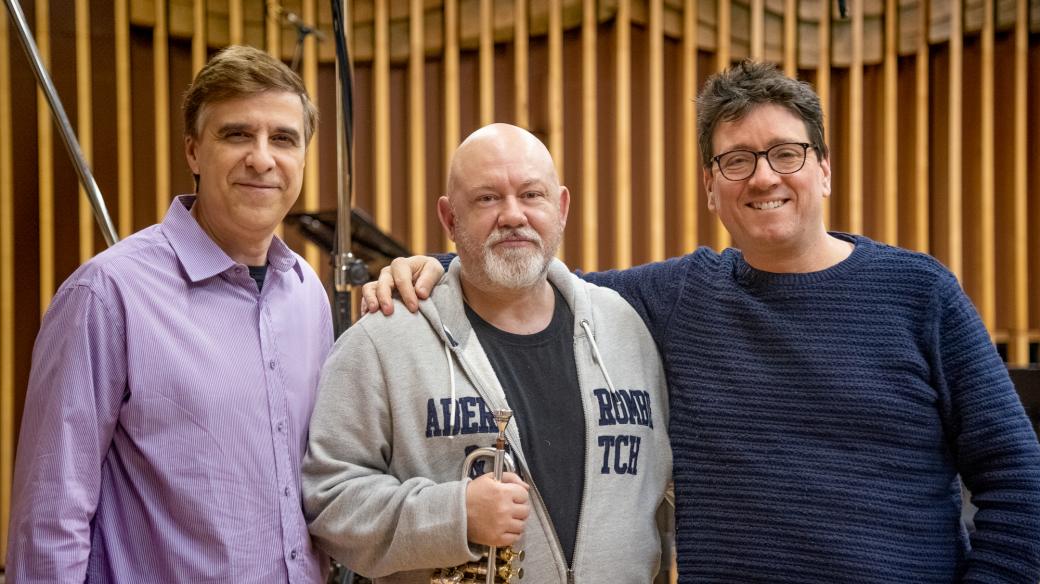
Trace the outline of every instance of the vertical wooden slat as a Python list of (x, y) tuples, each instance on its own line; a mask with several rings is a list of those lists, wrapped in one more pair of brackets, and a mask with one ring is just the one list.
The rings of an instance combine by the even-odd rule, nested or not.
[(928, 40), (929, 22), (929, 0), (919, 0), (918, 27), (919, 31), (916, 48), (915, 71), (915, 148), (914, 159), (915, 163), (914, 198), (914, 220), (912, 228), (912, 239), (904, 245), (926, 254), (930, 248), (929, 220), (930, 181), (929, 177), (930, 159), (930, 71), (930, 45)]
[[(276, 59), (281, 59), (281, 48), (282, 38), (281, 34), (282, 24), (281, 6), (277, 3), (270, 2), (266, 4), (264, 23), (265, 47), (266, 52)], [(200, 35), (197, 28), (193, 38), (193, 51), (195, 47), (194, 42), (196, 37), (201, 37), (201, 48), (203, 55), (203, 60), (205, 61), (207, 42), (205, 31)], [(284, 231), (285, 227), (284, 221), (275, 228), (275, 237), (284, 238)], [(206, 22), (205, 9), (205, 0), (195, 0), (196, 3), (202, 3), (201, 19)], [(345, 24), (345, 28), (349, 29), (349, 24)], [(311, 149), (317, 148), (312, 145)]]
[[(443, 8), (444, 24), (444, 45), (443, 49), (444, 73), (444, 143), (443, 147), (445, 176), (448, 174), (453, 154), (460, 141), (460, 90), (459, 67), (459, 39), (458, 0), (444, 0)], [(454, 250), (454, 243), (447, 239), (444, 246), (450, 251)]]
[(945, 247), (947, 251), (946, 263), (949, 268), (959, 279), (963, 279), (962, 220), (962, 148), (963, 130), (962, 126), (963, 96), (963, 33), (961, 0), (951, 0), (950, 5), (948, 115), (948, 162), (947, 222)]
[(373, 109), (374, 125), (373, 129), (374, 191), (375, 220), (380, 229), (389, 232), (391, 224), (391, 199), (390, 96), (389, 78), (390, 74), (389, 31), (389, 15), (388, 4), (390, 0), (374, 0), (374, 16), (375, 22), (373, 76)]
[(731, 30), (732, 26), (731, 21), (731, 5), (730, 0), (718, 0), (717, 9), (716, 50), (716, 70), (721, 71), (729, 67), (731, 59), (731, 49), (732, 37)]
[[(81, 149), (88, 164), (93, 160), (92, 91), (92, 66), (90, 36), (90, 13), (88, 0), (76, 0), (75, 5), (77, 107), (77, 133)], [(80, 185), (78, 202), (79, 210), (79, 259), (82, 264), (94, 255), (94, 218), (91, 205), (84, 188)]]
[(650, 261), (658, 261), (665, 258), (665, 144), (664, 113), (663, 0), (648, 0), (649, 6), (649, 114), (649, 144), (648, 153), (649, 159), (648, 228)]
[(129, 20), (129, 0), (115, 0), (114, 11), (114, 22), (116, 97), (116, 112), (118, 195), (118, 228), (120, 237), (125, 238), (133, 232), (133, 206), (132, 133), (131, 129), (132, 119), (130, 81), (131, 66), (130, 61)]
[(10, 522), (10, 509), (15, 437), (14, 422), (14, 395), (15, 389), (14, 370), (15, 316), (14, 293), (14, 228), (13, 205), (14, 199), (12, 137), (12, 101), (10, 71), (11, 49), (7, 10), (0, 10), (0, 527), (0, 558), (6, 558), (8, 539), (7, 527)]
[(883, 158), (883, 186), (881, 194), (881, 220), (878, 235), (882, 241), (893, 245), (897, 245), (898, 233), (898, 106), (898, 0), (886, 0), (884, 17), (885, 21), (884, 85), (883, 140), (884, 145)]
[(155, 186), (156, 222), (161, 221), (165, 214), (171, 197), (170, 164), (170, 138), (169, 77), (167, 6), (166, 0), (155, 0), (155, 26), (153, 30), (153, 67), (154, 89), (155, 173)]
[[(319, 210), (320, 200), (320, 161), (318, 149), (315, 145), (319, 143), (317, 127), (311, 139), (312, 146), (307, 149), (303, 189), (303, 205), (306, 211), (315, 212)], [(316, 35), (307, 35), (303, 45), (302, 68), (302, 77), (308, 93), (316, 102), (318, 98), (318, 53)], [(320, 247), (308, 241), (304, 246), (303, 256), (315, 270), (320, 270), (322, 263), (322, 253)], [(318, 23), (317, 0), (304, 0), (302, 8), (302, 20), (306, 23)], [(320, 108), (320, 104), (314, 104)]]
[(702, 167), (697, 138), (696, 118), (698, 43), (698, 10), (699, 0), (685, 0), (683, 10), (682, 57), (682, 110), (681, 149), (682, 186), (680, 202), (679, 233), (680, 251), (684, 253), (692, 251), (699, 241), (698, 226), (698, 198)]
[(515, 124), (526, 129), (530, 129), (529, 112), (529, 23), (528, 4), (527, 0), (514, 0), (514, 76)]
[[(718, 0), (717, 9), (718, 17), (716, 43), (716, 71), (722, 71), (729, 67), (731, 62), (731, 48), (732, 40), (731, 27), (731, 11), (730, 0)], [(730, 235), (716, 215), (714, 219), (714, 239), (713, 244), (716, 250), (720, 251), (730, 246), (731, 240)]]
[[(243, 7), (242, 0), (228, 0), (229, 24), (229, 38), (230, 44), (242, 44), (244, 32), (243, 27), (244, 22), (243, 15)], [(305, 20), (303, 22), (313, 22)]]
[(192, 44), (192, 68), (193, 76), (198, 73), (205, 64), (207, 57), (207, 40), (206, 31), (207, 15), (206, 0), (193, 0), (193, 9), (192, 13), (193, 19)]
[(783, 17), (784, 39), (784, 73), (793, 78), (797, 75), (798, 57), (797, 51), (798, 45), (797, 37), (798, 23), (798, 0), (784, 0), (784, 13)]
[[(39, 235), (40, 302), (39, 309), (42, 315), (49, 305), (55, 287), (54, 262), (54, 192), (53, 169), (53, 133), (50, 110), (42, 90), (37, 88), (38, 181)], [(43, 65), (50, 70), (50, 18), (49, 1), (42, 0), (35, 3), (35, 14), (36, 40)]]
[(479, 19), (480, 23), (479, 40), (479, 115), (481, 127), (495, 121), (494, 102), (494, 0), (479, 0)]
[(978, 297), (974, 299), (983, 322), (992, 335), (996, 325), (996, 271), (995, 212), (996, 196), (995, 192), (994, 93), (994, 0), (983, 0), (984, 13), (981, 35), (981, 100), (980, 107), (981, 149), (980, 172), (981, 184), (978, 192), (980, 212), (976, 218), (980, 236), (978, 254), (980, 262)]
[[(266, 4), (265, 17), (265, 50), (275, 58), (281, 58), (281, 10), (280, 5), (269, 2)], [(196, 2), (204, 2), (204, 0), (196, 0)], [(345, 24), (345, 28), (349, 29), (349, 25)]]
[[(564, 171), (564, 109), (563, 86), (564, 71), (563, 64), (563, 37), (562, 0), (549, 0), (549, 24), (548, 33), (549, 55), (548, 111), (549, 123), (549, 150), (552, 155), (561, 184), (565, 184)], [(556, 253), (561, 260), (566, 260), (566, 241), (562, 241)]]
[(410, 204), (409, 217), (409, 237), (412, 254), (421, 254), (426, 252), (426, 216), (432, 210), (428, 208), (426, 199), (425, 96), (424, 77), (425, 73), (424, 0), (410, 0), (409, 41), (410, 54), (409, 59), (409, 197)]
[[(818, 59), (816, 85), (816, 90), (820, 99), (824, 122), (824, 137), (825, 143), (830, 144), (830, 133), (829, 129), (832, 121), (830, 117), (830, 78), (831, 60), (830, 56), (831, 48), (831, 4), (829, 0), (820, 0), (819, 5), (821, 10), (819, 18), (818, 37)], [(831, 223), (832, 208), (829, 198), (824, 200), (823, 215), (826, 227), (830, 228)]]
[(562, 0), (549, 0), (549, 28), (548, 32), (549, 54), (549, 148), (556, 164), (557, 171), (562, 179), (564, 170), (564, 135), (563, 130), (564, 122), (563, 81), (563, 37)]
[(864, 4), (857, 2), (850, 6), (852, 21), (851, 31), (852, 43), (852, 54), (849, 75), (849, 80), (848, 159), (849, 184), (847, 192), (848, 202), (848, 210), (845, 227), (852, 233), (863, 233), (863, 118), (863, 48)]
[(752, 59), (761, 60), (764, 58), (765, 50), (765, 34), (764, 30), (765, 8), (765, 0), (751, 0), (750, 5), (750, 55)]
[(623, 269), (631, 265), (632, 232), (631, 143), (632, 134), (631, 127), (631, 0), (619, 0), (615, 19), (616, 30), (615, 113), (615, 226), (614, 241), (615, 249), (614, 268)]
[[(1029, 41), (1027, 0), (1017, 0), (1014, 33), (1014, 77), (1013, 114), (1014, 118), (1013, 143), (1013, 220), (1011, 227), (1012, 270), (1010, 283), (1012, 300), (1008, 349), (1008, 361), (1010, 365), (1026, 365), (1029, 361), (1029, 324), (1028, 221), (1028, 170), (1027, 165), (1028, 75)], [(1040, 278), (1039, 274), (1034, 274), (1033, 278)]]
[(597, 271), (599, 264), (597, 225), (599, 220), (598, 191), (598, 137), (597, 126), (598, 120), (597, 93), (597, 39), (598, 31), (596, 10), (597, 0), (583, 0), (581, 41), (582, 45), (582, 154), (581, 231), (582, 235), (581, 254), (584, 270), (589, 271)]

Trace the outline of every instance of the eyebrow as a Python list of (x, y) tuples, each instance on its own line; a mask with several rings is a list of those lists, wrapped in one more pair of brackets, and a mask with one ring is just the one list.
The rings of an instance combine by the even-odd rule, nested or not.
[[(795, 139), (782, 138), (768, 142), (763, 151), (780, 144), (796, 144), (805, 143), (806, 141)], [(737, 150), (752, 151), (758, 151), (753, 147), (745, 143), (739, 143), (730, 146), (729, 148), (720, 152), (720, 155)]]
[[(243, 131), (254, 132), (256, 126), (248, 123), (228, 123), (217, 129), (217, 136), (224, 136), (230, 133), (238, 131)], [(273, 133), (278, 134), (288, 134), (294, 139), (299, 140), (301, 134), (296, 128), (285, 126), (280, 126), (275, 128)]]

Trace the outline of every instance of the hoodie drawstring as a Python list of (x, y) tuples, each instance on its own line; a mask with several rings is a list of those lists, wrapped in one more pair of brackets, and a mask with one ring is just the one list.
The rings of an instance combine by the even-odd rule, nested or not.
[[(456, 416), (456, 397), (457, 393), (453, 360), (448, 342), (445, 342), (444, 348), (449, 374), (451, 405), (450, 419), (448, 429), (448, 434), (450, 438), (454, 439), (454, 428)], [(447, 328), (442, 326), (444, 332), (449, 342), (454, 343), (454, 340)]]
[(601, 371), (605, 379), (613, 400), (618, 400), (617, 395), (613, 384), (599, 351), (598, 346), (592, 333), (590, 324), (588, 320), (582, 320), (580, 326), (585, 330), (587, 338), (593, 351), (594, 359)]

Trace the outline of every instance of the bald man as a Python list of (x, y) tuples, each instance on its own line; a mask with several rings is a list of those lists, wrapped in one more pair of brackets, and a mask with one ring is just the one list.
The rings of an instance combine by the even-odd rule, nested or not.
[[(436, 204), (440, 221), (458, 248), (458, 256), (417, 314), (398, 309), (391, 318), (365, 317), (340, 338), (324, 369), (302, 474), (306, 514), (316, 543), (352, 569), (379, 582), (429, 582), (435, 569), (478, 560), (483, 546), (509, 546), (524, 551), (524, 581), (545, 584), (579, 581), (645, 584), (653, 580), (662, 559), (656, 515), (663, 506), (672, 461), (666, 431), (667, 407), (662, 368), (655, 345), (637, 313), (615, 293), (580, 281), (554, 255), (563, 235), (570, 199), (543, 144), (526, 130), (496, 123), (476, 131), (458, 147), (450, 167), (447, 192)], [(462, 459), (473, 449), (493, 444), (498, 432), (492, 411), (511, 408), (515, 419), (506, 432), (518, 470), (497, 481), (477, 467), (471, 476), (461, 476)]]

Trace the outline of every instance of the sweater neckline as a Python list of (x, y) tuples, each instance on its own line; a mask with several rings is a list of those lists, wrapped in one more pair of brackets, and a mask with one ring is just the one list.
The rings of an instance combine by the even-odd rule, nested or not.
[(871, 259), (877, 245), (867, 237), (838, 232), (828, 232), (834, 237), (852, 243), (854, 247), (852, 253), (839, 263), (823, 270), (805, 273), (776, 273), (757, 269), (748, 264), (740, 250), (734, 250), (733, 275), (738, 284), (750, 287), (780, 286), (789, 287), (812, 285), (844, 276), (856, 270)]

